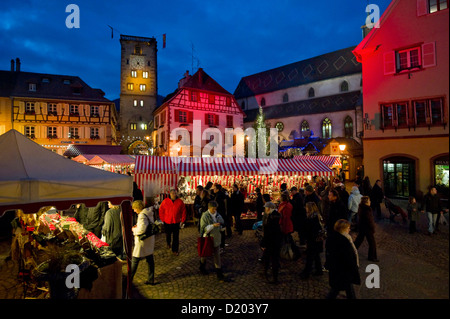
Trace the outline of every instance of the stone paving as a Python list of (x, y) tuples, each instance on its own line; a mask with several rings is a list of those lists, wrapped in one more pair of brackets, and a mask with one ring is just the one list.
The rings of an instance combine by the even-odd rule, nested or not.
[[(228, 246), (222, 256), (223, 270), (230, 282), (218, 282), (213, 271), (212, 260), (208, 260), (207, 267), (210, 272), (206, 277), (199, 272), (199, 260), (196, 249), (197, 229), (192, 223), (180, 231), (180, 256), (174, 256), (166, 247), (164, 234), (158, 234), (155, 249), (155, 279), (158, 284), (154, 286), (145, 285), (147, 266), (142, 260), (133, 283), (131, 298), (138, 299), (324, 299), (328, 291), (328, 274), (318, 277), (313, 276), (308, 280), (300, 280), (299, 275), (304, 266), (303, 258), (296, 261), (282, 261), (278, 285), (267, 284), (261, 275), (263, 266), (257, 260), (261, 253), (253, 230), (245, 230), (243, 235), (233, 234), (232, 238), (227, 240)], [(367, 244), (363, 243), (359, 250), (361, 265), (360, 270), (362, 285), (354, 288), (359, 299), (449, 299), (449, 250), (449, 233), (448, 226), (441, 226), (438, 235), (426, 236), (426, 219), (423, 214), (418, 225), (420, 233), (409, 234), (407, 226), (399, 220), (393, 224), (387, 219), (377, 222), (376, 239), (377, 243), (380, 273), (380, 288), (367, 288), (364, 283), (368, 275), (365, 271), (367, 264)], [(19, 299), (23, 297), (23, 286), (17, 279), (17, 263), (3, 261), (9, 251), (8, 241), (2, 241), (0, 245), (0, 299)], [(124, 264), (123, 270), (124, 276), (128, 268)], [(342, 294), (337, 298), (346, 298)]]

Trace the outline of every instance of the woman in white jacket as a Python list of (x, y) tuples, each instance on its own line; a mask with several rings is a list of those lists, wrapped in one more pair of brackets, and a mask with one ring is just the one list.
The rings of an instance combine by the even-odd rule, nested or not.
[(356, 223), (357, 222), (352, 220), (356, 216), (357, 216), (359, 204), (360, 204), (362, 196), (357, 186), (353, 186), (350, 195), (348, 199), (348, 221), (352, 223), (352, 222)]
[(131, 270), (131, 281), (133, 279), (140, 261), (145, 258), (148, 264), (148, 276), (145, 284), (154, 285), (154, 273), (155, 267), (153, 255), (155, 243), (155, 235), (151, 236), (143, 240), (139, 240), (139, 235), (145, 233), (150, 220), (150, 222), (154, 222), (154, 210), (153, 206), (144, 209), (144, 203), (140, 200), (132, 202), (132, 208), (137, 215), (138, 213), (137, 224), (132, 229), (134, 236), (134, 248), (132, 253)]

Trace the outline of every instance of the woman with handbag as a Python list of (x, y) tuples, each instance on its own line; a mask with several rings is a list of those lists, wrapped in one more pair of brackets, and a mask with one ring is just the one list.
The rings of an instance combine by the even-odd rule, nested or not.
[(320, 255), (323, 251), (323, 242), (326, 238), (326, 233), (320, 213), (318, 208), (315, 202), (309, 202), (305, 205), (307, 217), (305, 221), (305, 225), (306, 249), (306, 265), (304, 269), (301, 274), (301, 279), (308, 279), (312, 271), (313, 263), (315, 264), (315, 271), (314, 275), (318, 276), (323, 275), (321, 259)]
[[(220, 253), (220, 248), (222, 232), (225, 225), (224, 219), (217, 211), (218, 205), (216, 201), (210, 201), (208, 204), (208, 210), (202, 214), (200, 222), (200, 237), (203, 237), (205, 239), (199, 238), (199, 245), (208, 244), (208, 241), (212, 242), (212, 254), (214, 258), (214, 264), (217, 274), (217, 278), (221, 281), (225, 280), (222, 270), (221, 266)], [(209, 272), (206, 271), (206, 256), (204, 254), (200, 254), (200, 269), (201, 273), (205, 275)], [(204, 251), (203, 247), (199, 247), (199, 252)]]
[(149, 224), (154, 222), (154, 211), (152, 199), (150, 199), (150, 203), (151, 207), (144, 209), (144, 204), (141, 200), (133, 201), (132, 206), (133, 211), (138, 214), (137, 223), (132, 229), (135, 240), (134, 241), (134, 248), (132, 253), (131, 270), (131, 281), (133, 279), (138, 267), (140, 261), (145, 258), (148, 264), (148, 272), (146, 284), (155, 285), (154, 278), (154, 273), (155, 267), (153, 255), (155, 243), (155, 236), (153, 235), (143, 240), (138, 237), (145, 233)]

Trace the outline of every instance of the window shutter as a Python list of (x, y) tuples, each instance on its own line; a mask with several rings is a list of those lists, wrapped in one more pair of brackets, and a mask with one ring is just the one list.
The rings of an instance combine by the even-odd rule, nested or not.
[(174, 122), (179, 122), (179, 110), (174, 110)]
[(63, 131), (63, 127), (59, 126), (57, 128), (57, 137), (61, 139), (62, 138), (64, 138)]
[(214, 115), (215, 125), (218, 126), (219, 124), (219, 115), (217, 114)]
[(187, 112), (187, 119), (188, 123), (193, 123), (193, 112)]
[(429, 67), (436, 66), (436, 61), (435, 46), (435, 42), (432, 42), (428, 43), (424, 43), (422, 46), (422, 66), (425, 68)]
[(63, 104), (64, 114), (66, 116), (68, 116), (70, 111), (70, 105), (68, 104)]
[(23, 102), (19, 102), (19, 114), (24, 114), (25, 112), (25, 103)]
[(428, 14), (428, 0), (417, 0), (417, 16), (422, 16)]
[(79, 107), (79, 116), (82, 117), (83, 117), (85, 113), (86, 107), (88, 108), (90, 107), (82, 104), (80, 104)]
[(42, 108), (42, 113), (43, 115), (47, 115), (48, 107), (48, 103), (41, 102), (40, 104)]
[(396, 66), (395, 51), (391, 51), (389, 52), (384, 53), (383, 59), (384, 61), (384, 75), (396, 74)]

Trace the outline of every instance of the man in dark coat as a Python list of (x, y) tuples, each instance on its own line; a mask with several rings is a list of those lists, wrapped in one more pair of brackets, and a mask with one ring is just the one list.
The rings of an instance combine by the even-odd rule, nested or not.
[(325, 266), (329, 271), (329, 283), (331, 288), (327, 296), (327, 299), (335, 299), (341, 290), (345, 290), (348, 299), (355, 299), (356, 297), (353, 286), (353, 284), (361, 285), (361, 281), (359, 273), (359, 260), (357, 251), (349, 234), (351, 223), (344, 219), (342, 219), (337, 221), (333, 228), (334, 230), (329, 236), (326, 241), (326, 262)]
[(81, 224), (82, 224), (85, 229), (94, 233), (99, 239), (101, 236), (101, 232), (104, 221), (105, 214), (108, 209), (108, 202), (100, 202), (94, 207), (86, 207), (85, 204), (78, 204), (76, 207), (76, 211), (73, 217)]
[(368, 260), (374, 262), (378, 262), (377, 255), (376, 244), (374, 235), (375, 233), (375, 223), (371, 207), (370, 206), (370, 199), (366, 196), (362, 196), (358, 211), (358, 235), (354, 242), (355, 247), (358, 249), (366, 237), (369, 247), (368, 256)]
[(263, 196), (261, 193), (261, 192), (260, 188), (256, 188), (256, 192), (257, 196), (256, 201), (256, 205), (257, 219), (258, 221), (262, 220), (262, 215), (264, 211), (264, 203)]
[(330, 235), (334, 230), (334, 226), (336, 221), (340, 219), (348, 219), (347, 208), (342, 202), (339, 198), (339, 194), (337, 190), (333, 189), (329, 191), (328, 196), (329, 203), (328, 210), (325, 215), (327, 219), (326, 222), (327, 231)]
[(123, 247), (122, 230), (122, 226), (120, 218), (120, 212), (121, 214), (120, 206), (115, 206), (108, 202), (109, 210), (105, 214), (104, 223), (102, 229), (102, 236), (107, 244), (111, 247), (113, 251), (119, 258), (123, 258)]
[(439, 214), (443, 214), (443, 210), (439, 196), (437, 194), (437, 190), (435, 187), (431, 187), (428, 193), (424, 197), (422, 204), (422, 212), (426, 212), (428, 221), (428, 233), (429, 235), (433, 234), (436, 230), (436, 224)]
[(307, 185), (305, 188), (304, 192), (305, 192), (304, 200), (304, 204), (306, 204), (308, 202), (315, 202), (318, 207), (319, 207), (320, 200), (316, 193), (314, 189), (311, 185)]
[[(275, 203), (270, 202), (266, 202), (264, 206), (265, 208), (265, 212), (263, 222), (263, 237), (260, 246), (263, 251), (264, 273), (265, 276), (268, 281), (275, 284), (278, 282), (278, 275), (280, 264), (280, 256), (281, 244), (283, 235), (281, 231), (280, 222), (281, 215), (276, 209)], [(270, 263), (272, 267), (273, 281), (269, 281), (268, 271), (270, 267)]]
[(305, 228), (306, 214), (305, 205), (302, 194), (299, 193), (297, 187), (293, 186), (290, 190), (291, 196), (292, 194), (291, 205), (293, 206), (292, 215), (292, 219), (294, 230), (298, 232), (300, 241), (300, 245), (306, 245), (305, 232)]
[(382, 189), (381, 186), (381, 180), (377, 180), (372, 188), (370, 196), (371, 206), (373, 210), (374, 214), (376, 214), (377, 219), (382, 220), (381, 209), (380, 203), (381, 204), (384, 198), (384, 194)]
[(242, 213), (244, 210), (244, 196), (239, 190), (238, 184), (234, 184), (233, 187), (233, 192), (230, 197), (228, 211), (229, 209), (229, 215), (230, 215), (234, 216), (236, 225), (236, 231), (240, 234), (238, 235), (242, 235), (243, 231), (242, 225), (240, 217)]

